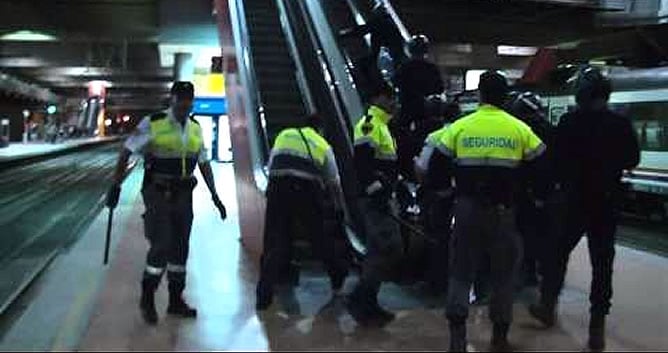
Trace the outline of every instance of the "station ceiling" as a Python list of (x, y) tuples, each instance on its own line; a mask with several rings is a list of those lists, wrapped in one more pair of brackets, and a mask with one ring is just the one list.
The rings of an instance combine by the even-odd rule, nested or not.
[[(63, 97), (75, 100), (85, 97), (87, 81), (99, 80), (112, 82), (107, 103), (113, 110), (152, 110), (164, 103), (172, 77), (172, 63), (164, 59), (185, 46), (217, 47), (218, 43), (216, 27), (212, 11), (212, 0), (0, 0), (0, 36), (25, 30), (29, 30), (52, 36), (52, 41), (0, 41), (0, 70), (18, 78), (44, 87)], [(662, 66), (668, 58), (668, 32), (661, 22), (661, 12), (631, 21), (624, 17), (632, 0), (391, 0), (411, 33), (422, 32), (430, 36), (438, 49), (443, 67), (475, 68), (494, 66), (509, 66), (524, 67), (529, 59), (519, 57), (511, 58), (495, 55), (496, 45), (544, 47), (549, 46), (560, 50), (562, 60), (583, 60), (599, 58), (636, 66)], [(473, 49), (461, 52), (462, 44), (469, 45)]]

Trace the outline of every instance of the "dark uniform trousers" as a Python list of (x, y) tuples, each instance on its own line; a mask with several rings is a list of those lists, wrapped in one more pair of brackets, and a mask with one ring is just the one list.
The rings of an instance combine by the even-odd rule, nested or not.
[(615, 235), (618, 213), (615, 207), (614, 193), (607, 193), (600, 197), (588, 197), (579, 193), (571, 192), (562, 194), (562, 200), (556, 204), (556, 215), (562, 215), (563, 228), (557, 228), (551, 236), (551, 242), (548, 246), (555, 251), (545, 251), (546, 260), (543, 283), (541, 287), (541, 297), (545, 305), (555, 305), (564, 283), (567, 266), (570, 254), (585, 233), (587, 234), (588, 246), (592, 268), (592, 278), (590, 294), (591, 311), (592, 315), (607, 315), (611, 306), (612, 290), (612, 281)]
[(437, 291), (446, 290), (447, 292), (449, 260), (449, 241), (451, 233), (451, 226), (453, 206), (453, 199), (452, 190), (426, 190), (422, 207), (424, 211), (424, 230), (428, 242), (427, 255), (428, 256), (425, 277), (426, 281)]
[(145, 234), (150, 246), (147, 256), (147, 269), (144, 273), (144, 284), (150, 289), (156, 289), (163, 273), (150, 272), (150, 267), (156, 270), (167, 268), (170, 293), (181, 293), (185, 287), (185, 266), (188, 255), (190, 234), (193, 219), (192, 200), (192, 191), (195, 185), (195, 179), (176, 183), (160, 184), (149, 182), (145, 183), (142, 189), (142, 194), (145, 206), (144, 220)]
[(398, 269), (403, 256), (403, 242), (401, 237), (399, 225), (391, 216), (389, 202), (382, 197), (378, 198), (361, 197), (359, 201), (360, 209), (363, 215), (366, 240), (366, 247), (367, 251), (363, 265), (361, 277), (356, 289), (356, 293), (361, 299), (370, 301), (369, 305), (377, 305), (377, 296), (382, 282), (390, 280)]
[(451, 322), (462, 323), (468, 318), (469, 306), (469, 294), (471, 285), (475, 278), (477, 269), (485, 254), (489, 254), (491, 265), (491, 280), (492, 290), (489, 314), (491, 321), (497, 324), (510, 324), (512, 320), (512, 307), (515, 281), (522, 255), (521, 240), (516, 230), (514, 209), (502, 205), (487, 203), (481, 199), (462, 195), (457, 198), (454, 211), (455, 221), (450, 247), (451, 266), (446, 311), (446, 315)]
[(283, 282), (291, 270), (292, 251), (294, 236), (301, 230), (310, 240), (312, 250), (324, 263), (333, 287), (338, 287), (343, 281), (347, 273), (347, 256), (338, 252), (342, 249), (339, 244), (342, 240), (336, 237), (342, 235), (331, 232), (326, 232), (324, 228), (323, 189), (319, 184), (302, 178), (287, 176), (271, 177), (268, 186), (263, 251), (261, 258), (260, 278), (257, 290), (259, 295), (271, 296), (275, 285)]
[(521, 272), (523, 277), (523, 281), (536, 279), (536, 275), (543, 272), (542, 265), (543, 254), (540, 246), (541, 240), (545, 240), (546, 236), (548, 220), (548, 211), (546, 206), (542, 207), (537, 207), (531, 199), (527, 195), (523, 195), (517, 203), (517, 226), (522, 238), (524, 253)]

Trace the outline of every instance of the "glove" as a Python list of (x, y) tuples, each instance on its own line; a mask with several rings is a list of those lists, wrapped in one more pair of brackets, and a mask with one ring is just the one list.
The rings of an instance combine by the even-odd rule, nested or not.
[(227, 218), (227, 214), (226, 209), (224, 205), (217, 195), (214, 195), (212, 199), (215, 205), (218, 209), (222, 220), (224, 220)]
[(112, 185), (108, 191), (106, 199), (106, 206), (111, 209), (113, 209), (118, 205), (121, 189), (119, 185)]
[(376, 179), (373, 183), (369, 184), (365, 190), (366, 195), (368, 196), (372, 196), (377, 193), (381, 191), (384, 187), (381, 181), (377, 180)]

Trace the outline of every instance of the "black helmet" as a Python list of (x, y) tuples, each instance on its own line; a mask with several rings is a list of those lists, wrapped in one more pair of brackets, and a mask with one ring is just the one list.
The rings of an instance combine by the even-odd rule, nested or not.
[(509, 89), (509, 86), (505, 75), (495, 70), (489, 70), (481, 74), (478, 87), (482, 103), (486, 103), (494, 105), (498, 107), (502, 107), (506, 101)]
[(580, 106), (589, 106), (595, 102), (607, 102), (611, 93), (612, 89), (610, 80), (605, 77), (598, 69), (591, 67), (585, 67), (580, 70), (575, 79), (575, 93), (576, 103)]
[(192, 83), (188, 81), (177, 81), (173, 83), (170, 91), (171, 95), (180, 98), (185, 98), (194, 99), (194, 87)]
[(429, 41), (428, 37), (422, 34), (417, 35), (413, 35), (408, 41), (406, 45), (409, 53), (411, 57), (416, 58), (422, 57), (426, 55), (429, 51)]
[(424, 109), (427, 116), (440, 117), (442, 116), (444, 111), (444, 107), (446, 103), (446, 100), (444, 96), (440, 94), (434, 94), (426, 97), (424, 104)]
[(517, 117), (524, 120), (528, 117), (544, 116), (545, 107), (542, 104), (540, 96), (532, 92), (525, 92), (516, 94), (514, 98), (511, 102), (509, 108), (510, 112)]

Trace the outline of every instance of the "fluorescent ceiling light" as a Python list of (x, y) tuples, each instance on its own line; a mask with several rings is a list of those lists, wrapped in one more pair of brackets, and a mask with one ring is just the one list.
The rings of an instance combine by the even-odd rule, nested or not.
[(0, 40), (9, 41), (55, 41), (58, 39), (51, 35), (34, 31), (26, 30), (22, 30), (10, 33), (0, 36)]
[(478, 89), (478, 83), (479, 85), (480, 76), (487, 70), (467, 70), (465, 76), (465, 89), (468, 90), (474, 90)]
[(535, 55), (538, 49), (536, 47), (532, 47), (514, 46), (499, 45), (497, 48), (497, 54), (507, 56), (531, 56)]

